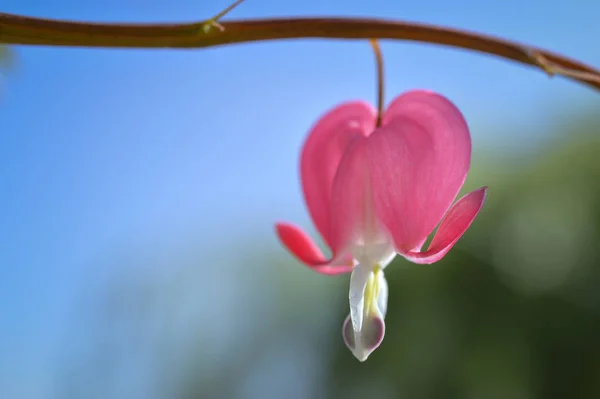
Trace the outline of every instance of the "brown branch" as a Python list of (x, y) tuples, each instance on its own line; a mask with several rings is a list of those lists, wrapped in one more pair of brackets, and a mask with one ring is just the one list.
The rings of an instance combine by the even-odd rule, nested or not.
[(127, 48), (202, 48), (247, 42), (307, 38), (348, 39), (384, 39), (414, 41), (456, 47), (486, 53), (539, 68), (551, 76), (558, 74), (600, 90), (600, 71), (577, 61), (545, 50), (477, 33), (431, 25), (378, 19), (334, 18), (295, 18), (236, 20), (220, 23), (224, 30), (216, 29), (205, 31), (206, 21), (183, 24), (101, 24), (42, 19), (0, 13), (0, 43), (22, 45), (71, 46)]

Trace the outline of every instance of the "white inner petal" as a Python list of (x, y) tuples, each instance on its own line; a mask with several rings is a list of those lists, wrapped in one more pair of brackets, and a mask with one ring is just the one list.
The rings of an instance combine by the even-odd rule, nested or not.
[(349, 300), (350, 306), (350, 314), (354, 331), (357, 332), (361, 330), (362, 326), (364, 306), (364, 291), (370, 275), (372, 271), (371, 267), (359, 263), (353, 270), (351, 275), (350, 284)]
[(385, 318), (387, 310), (388, 294), (388, 285), (384, 275), (383, 271), (380, 271), (376, 276), (378, 281), (379, 293), (378, 291), (377, 305), (382, 317)]
[[(362, 327), (364, 308), (364, 294), (367, 283), (375, 268), (385, 268), (396, 255), (390, 240), (383, 239), (380, 235), (378, 240), (365, 243), (364, 241), (360, 240), (352, 247), (352, 255), (358, 263), (354, 268), (351, 276), (349, 298), (350, 312), (353, 328), (355, 332), (359, 332)], [(377, 277), (380, 282), (382, 278), (384, 282), (379, 284), (383, 289), (380, 295), (386, 304), (384, 309), (378, 303), (378, 308), (384, 316), (387, 305), (387, 284), (382, 273), (378, 273)]]
[[(354, 268), (351, 276), (349, 297), (350, 315), (354, 332), (354, 346), (353, 353), (362, 361), (369, 355), (362, 346), (361, 336), (364, 322), (382, 323), (387, 309), (388, 286), (382, 271), (393, 259), (396, 255), (391, 236), (379, 221), (374, 211), (372, 186), (365, 183), (365, 193), (360, 230), (356, 236), (353, 244), (349, 249), (357, 264)], [(368, 297), (365, 302), (365, 290), (368, 284)]]
[[(356, 259), (358, 263), (372, 269), (377, 265), (383, 268), (387, 265), (396, 254), (390, 242), (388, 241), (378, 241), (380, 242), (370, 243), (366, 245), (361, 242), (359, 242), (352, 247), (352, 256)], [(385, 262), (385, 266), (381, 264)]]
[[(350, 320), (346, 320), (343, 329), (344, 339), (349, 348), (357, 359), (362, 362), (366, 360), (372, 351), (376, 349), (381, 341), (385, 332), (385, 324), (384, 319), (387, 308), (388, 286), (382, 269), (378, 267), (370, 268), (360, 265), (355, 269), (351, 278), (351, 292), (350, 296), (351, 306)], [(353, 288), (357, 291), (352, 292)]]

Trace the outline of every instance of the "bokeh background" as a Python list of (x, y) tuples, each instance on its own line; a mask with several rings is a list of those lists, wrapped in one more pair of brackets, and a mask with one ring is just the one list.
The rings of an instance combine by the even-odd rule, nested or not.
[[(583, 86), (492, 57), (428, 45), (384, 41), (388, 101), (404, 90), (423, 87), (444, 93), (462, 109), (472, 129), (474, 158), (465, 191), (488, 184), (488, 201), (473, 226), (440, 263), (421, 267), (399, 259), (387, 268), (390, 294), (386, 340), (365, 364), (357, 362), (342, 342), (340, 328), (347, 311), (348, 276), (323, 277), (300, 265), (280, 247), (272, 231), (275, 220), (290, 220), (316, 234), (304, 206), (298, 175), (298, 152), (308, 129), (325, 110), (347, 99), (376, 99), (373, 58), (368, 43), (353, 41), (295, 40), (201, 50), (117, 50), (27, 47), (13, 48), (17, 63), (2, 78), (0, 105), (0, 399), (306, 398), (513, 399), (600, 398), (600, 94)], [(333, 15), (386, 17), (441, 24), (488, 33), (548, 48), (599, 66), (600, 2), (593, 0), (418, 1), (361, 0), (247, 0), (230, 17), (307, 16)], [(207, 18), (227, 6), (227, 0), (1, 0), (0, 11), (40, 16), (95, 21), (188, 21)]]

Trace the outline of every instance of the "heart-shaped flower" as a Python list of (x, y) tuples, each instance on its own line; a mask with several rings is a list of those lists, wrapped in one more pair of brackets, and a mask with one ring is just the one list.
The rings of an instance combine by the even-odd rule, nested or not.
[[(376, 126), (377, 110), (366, 102), (349, 102), (338, 106), (324, 115), (312, 129), (303, 147), (301, 158), (301, 177), (305, 199), (315, 225), (333, 254), (327, 258), (309, 236), (296, 226), (286, 223), (277, 223), (276, 229), (281, 242), (301, 261), (319, 273), (331, 275), (351, 272), (349, 301), (350, 314), (343, 326), (343, 337), (348, 347), (361, 362), (380, 344), (384, 336), (388, 289), (383, 271), (398, 253), (413, 263), (423, 264), (437, 262), (449, 251), (469, 227), (484, 203), (487, 186), (476, 190), (453, 203), (464, 183), (470, 166), (471, 154), (471, 140), (468, 126), (460, 111), (448, 99), (431, 91), (413, 90), (396, 97), (383, 114), (381, 126)], [(427, 250), (422, 250), (425, 240), (440, 225)]]

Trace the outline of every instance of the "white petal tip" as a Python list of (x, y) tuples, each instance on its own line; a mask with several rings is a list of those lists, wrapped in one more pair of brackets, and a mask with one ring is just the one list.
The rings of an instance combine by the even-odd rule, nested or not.
[(364, 321), (362, 330), (357, 332), (353, 329), (350, 316), (347, 317), (344, 323), (342, 333), (345, 343), (357, 360), (364, 363), (374, 350), (378, 348), (383, 340), (385, 333), (385, 324), (383, 318), (377, 315), (375, 315), (364, 320)]

